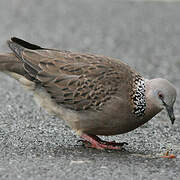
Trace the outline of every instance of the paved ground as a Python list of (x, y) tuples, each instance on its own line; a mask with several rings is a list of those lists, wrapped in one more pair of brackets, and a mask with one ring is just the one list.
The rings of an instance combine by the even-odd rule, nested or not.
[[(125, 147), (127, 151), (101, 151), (83, 148), (80, 143), (76, 142), (80, 139), (67, 127), (64, 122), (54, 117), (47, 115), (42, 109), (38, 108), (32, 99), (32, 95), (21, 88), (18, 83), (1, 73), (0, 76), (0, 179), (11, 179), (15, 180), (20, 179), (32, 180), (49, 179), (112, 179), (135, 180), (145, 179), (149, 180), (174, 179), (180, 179), (180, 112), (179, 108), (180, 102), (179, 95), (175, 107), (175, 111), (177, 119), (174, 126), (171, 126), (170, 122), (166, 115), (166, 111), (161, 113), (148, 123), (134, 131), (127, 134), (105, 138), (111, 140), (126, 141), (130, 144)], [(19, 0), (1, 1), (0, 2), (0, 51), (9, 51), (5, 43), (11, 36), (17, 36), (41, 45), (53, 48), (95, 53), (120, 58), (128, 63), (147, 78), (162, 77), (167, 78), (176, 86), (179, 94), (180, 82), (180, 10), (180, 3), (146, 2), (121, 2), (117, 0), (108, 1), (102, 0), (46, 0), (42, 1), (38, 0), (25, 1)], [(163, 159), (159, 157), (168, 149), (172, 149), (172, 153), (176, 155), (177, 159)]]

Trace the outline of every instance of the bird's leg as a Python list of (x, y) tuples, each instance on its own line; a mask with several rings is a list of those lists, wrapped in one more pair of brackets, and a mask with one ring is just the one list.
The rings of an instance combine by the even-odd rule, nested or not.
[(97, 141), (102, 144), (109, 145), (117, 146), (121, 146), (122, 147), (124, 145), (128, 145), (128, 143), (124, 142), (116, 143), (118, 142), (112, 141), (105, 141), (101, 139), (97, 136), (93, 135), (87, 135), (90, 136)]
[(101, 140), (98, 136), (85, 134), (83, 134), (82, 133), (81, 137), (86, 140), (84, 141), (83, 141), (86, 147), (88, 147), (98, 149), (122, 149), (122, 147), (124, 144), (128, 144), (126, 143), (116, 143), (115, 141), (109, 142)]

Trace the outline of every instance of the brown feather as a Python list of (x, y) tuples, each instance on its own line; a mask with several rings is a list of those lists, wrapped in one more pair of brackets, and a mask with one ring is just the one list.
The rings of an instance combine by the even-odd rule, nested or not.
[[(61, 104), (65, 107), (76, 110), (83, 110), (88, 109), (97, 110), (101, 110), (106, 102), (111, 99), (111, 96), (121, 96), (125, 94), (130, 94), (129, 90), (129, 86), (133, 86), (133, 77), (136, 73), (124, 63), (118, 63), (117, 60), (103, 56), (87, 54), (72, 53), (68, 51), (60, 51), (48, 49), (40, 49), (34, 50), (22, 48), (18, 51), (19, 45), (10, 40), (9, 45), (24, 65), (24, 69), (28, 74), (42, 85), (53, 98), (56, 103)], [(117, 91), (121, 88), (121, 92)], [(69, 90), (63, 90), (67, 88)], [(127, 82), (129, 83), (127, 87)]]

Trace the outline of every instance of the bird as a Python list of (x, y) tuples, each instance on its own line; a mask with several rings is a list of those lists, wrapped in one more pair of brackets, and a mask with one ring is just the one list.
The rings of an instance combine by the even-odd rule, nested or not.
[(176, 88), (167, 80), (162, 78), (146, 79), (139, 73), (124, 62), (118, 59), (100, 55), (79, 53), (63, 50), (52, 49), (44, 48), (38, 45), (33, 44), (16, 37), (12, 37), (7, 43), (11, 51), (8, 53), (0, 53), (0, 71), (5, 73), (18, 81), (26, 89), (33, 92), (35, 101), (48, 112), (55, 115), (60, 119), (65, 121), (69, 127), (73, 129), (82, 139), (83, 143), (86, 147), (98, 149), (122, 149), (123, 145), (127, 144), (126, 142), (104, 141), (98, 136), (109, 136), (121, 134), (129, 132), (137, 128), (147, 122), (165, 108), (172, 124), (174, 124), (175, 118), (173, 107), (176, 99)]

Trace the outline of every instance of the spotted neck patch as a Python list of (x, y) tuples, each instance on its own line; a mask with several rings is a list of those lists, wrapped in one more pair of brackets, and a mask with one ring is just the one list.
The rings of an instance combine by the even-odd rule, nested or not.
[(146, 108), (145, 91), (145, 82), (143, 78), (139, 75), (137, 75), (134, 80), (134, 86), (133, 91), (131, 95), (132, 102), (133, 106), (133, 114), (134, 114), (138, 117), (140, 117), (144, 115)]

